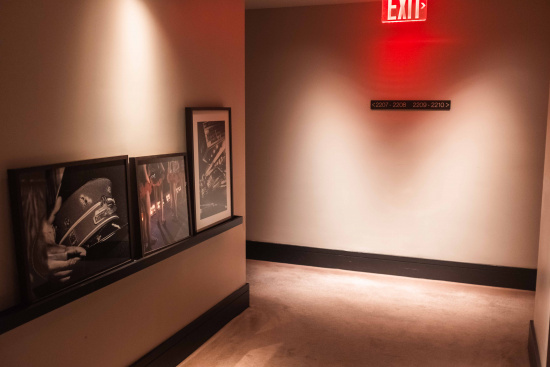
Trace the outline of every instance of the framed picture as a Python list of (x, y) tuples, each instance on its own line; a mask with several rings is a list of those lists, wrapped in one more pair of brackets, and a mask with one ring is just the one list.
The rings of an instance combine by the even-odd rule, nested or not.
[(231, 108), (186, 108), (186, 126), (188, 154), (190, 158), (191, 182), (195, 229), (198, 232), (215, 225), (232, 217), (233, 213), (232, 182), (231, 131)]
[(139, 221), (139, 233), (133, 237), (140, 239), (141, 254), (145, 256), (181, 241), (191, 236), (190, 196), (186, 154), (182, 153), (135, 158), (131, 159), (133, 183), (134, 201), (134, 211)]
[(77, 286), (80, 283), (130, 261), (133, 255), (130, 238), (128, 199), (128, 156), (116, 157), (13, 170), (8, 170), (16, 250), (19, 266), (20, 278), (26, 303), (32, 303)]

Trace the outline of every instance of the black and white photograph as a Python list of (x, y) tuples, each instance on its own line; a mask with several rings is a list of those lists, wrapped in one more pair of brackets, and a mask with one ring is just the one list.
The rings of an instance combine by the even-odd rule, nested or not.
[(136, 178), (139, 214), (140, 235), (143, 255), (147, 255), (188, 238), (191, 234), (189, 210), (189, 188), (187, 176), (186, 155), (178, 154), (135, 158)]
[(26, 300), (32, 302), (39, 300), (130, 260), (132, 256), (129, 224), (127, 182), (127, 156), (103, 159), (9, 171), (12, 196), (12, 207), (16, 244), (24, 279)]
[(230, 108), (206, 109), (187, 108), (188, 141), (191, 137), (191, 144), (187, 146), (192, 148), (193, 178), (193, 194), (195, 206), (196, 230), (199, 231), (232, 217), (231, 157), (230, 114)]

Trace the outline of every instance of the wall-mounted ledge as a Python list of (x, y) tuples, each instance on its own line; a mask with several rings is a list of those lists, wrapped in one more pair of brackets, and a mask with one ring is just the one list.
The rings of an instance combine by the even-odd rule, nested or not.
[(144, 269), (181, 252), (242, 224), (244, 219), (239, 216), (235, 216), (229, 220), (197, 234), (164, 250), (133, 261), (111, 270), (99, 276), (88, 280), (75, 287), (31, 305), (17, 306), (0, 312), (0, 335), (71, 302), (126, 277)]

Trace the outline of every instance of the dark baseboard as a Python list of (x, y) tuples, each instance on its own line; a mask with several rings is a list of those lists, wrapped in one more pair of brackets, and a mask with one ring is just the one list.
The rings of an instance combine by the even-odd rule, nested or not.
[(537, 269), (516, 268), (424, 259), (371, 254), (288, 245), (268, 243), (253, 241), (247, 241), (247, 258), (250, 259), (346, 270), (437, 280), (535, 291)]
[(247, 283), (217, 304), (188, 325), (131, 365), (135, 367), (152, 366), (164, 367), (176, 366), (196, 350), (211, 337), (233, 319), (249, 307), (249, 284)]
[(532, 367), (541, 367), (541, 361), (537, 342), (536, 337), (535, 329), (533, 320), (531, 320), (529, 326), (528, 350), (530, 365)]

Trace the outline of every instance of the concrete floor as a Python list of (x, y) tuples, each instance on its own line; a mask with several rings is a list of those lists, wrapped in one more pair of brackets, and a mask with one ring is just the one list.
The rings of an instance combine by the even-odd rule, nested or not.
[(179, 366), (184, 367), (264, 367), (350, 366), (357, 367), (416, 366), (421, 367), (468, 366), (507, 366), (514, 367), (529, 366), (527, 351), (528, 327), (534, 308), (534, 292), (328, 269), (255, 261), (249, 260), (247, 264), (252, 306), (232, 321)]

